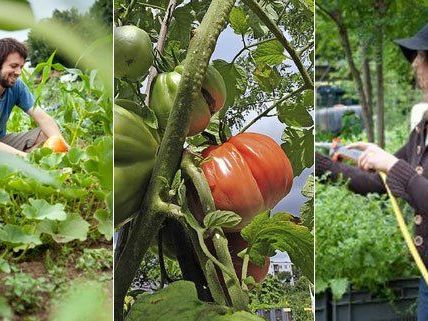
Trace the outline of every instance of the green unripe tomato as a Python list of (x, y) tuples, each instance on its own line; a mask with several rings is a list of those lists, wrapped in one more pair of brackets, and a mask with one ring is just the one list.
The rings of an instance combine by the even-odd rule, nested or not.
[(144, 30), (132, 25), (125, 25), (127, 26), (116, 27), (114, 31), (114, 73), (115, 77), (125, 77), (133, 80), (137, 80), (148, 72), (149, 68), (153, 63), (154, 57), (150, 38)]
[(148, 185), (155, 160), (156, 153), (159, 145), (159, 138), (156, 132), (145, 124), (142, 118), (136, 114), (120, 106), (114, 105), (114, 214), (114, 224), (116, 226), (124, 221), (137, 211)]
[[(192, 106), (188, 136), (192, 136), (201, 132), (208, 126), (211, 116), (223, 107), (226, 99), (226, 89), (224, 81), (219, 72), (212, 66), (208, 66), (207, 72), (203, 82), (201, 91), (197, 96), (194, 106)], [(183, 66), (179, 65), (171, 72), (159, 74), (156, 78), (151, 89), (149, 106), (156, 113), (161, 133), (165, 130), (169, 115), (174, 103), (177, 93), (183, 70)]]

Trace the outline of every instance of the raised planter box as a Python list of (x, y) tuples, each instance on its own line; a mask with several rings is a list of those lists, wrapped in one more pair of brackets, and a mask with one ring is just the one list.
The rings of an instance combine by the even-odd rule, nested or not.
[(410, 278), (391, 281), (388, 285), (394, 292), (396, 299), (392, 302), (374, 295), (366, 291), (357, 291), (353, 290), (346, 292), (341, 299), (336, 301), (332, 299), (331, 291), (327, 291), (316, 296), (316, 321), (416, 321), (415, 309), (418, 292), (419, 278)]

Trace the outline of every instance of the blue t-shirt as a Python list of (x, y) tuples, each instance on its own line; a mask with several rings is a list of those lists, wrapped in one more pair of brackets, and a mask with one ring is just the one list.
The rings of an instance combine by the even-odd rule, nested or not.
[(6, 125), (9, 118), (12, 110), (15, 105), (17, 106), (27, 113), (34, 104), (34, 98), (27, 87), (19, 78), (16, 83), (11, 87), (5, 89), (3, 95), (0, 99), (0, 139), (6, 135)]

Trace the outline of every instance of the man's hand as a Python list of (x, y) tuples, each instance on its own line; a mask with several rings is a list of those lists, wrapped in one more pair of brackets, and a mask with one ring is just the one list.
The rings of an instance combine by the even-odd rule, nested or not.
[(357, 149), (363, 151), (362, 155), (358, 158), (358, 165), (361, 169), (368, 170), (375, 170), (379, 171), (388, 172), (393, 165), (398, 161), (398, 158), (391, 154), (385, 151), (381, 148), (375, 144), (362, 142), (356, 142), (358, 143), (353, 143), (347, 146), (347, 148), (352, 149)]

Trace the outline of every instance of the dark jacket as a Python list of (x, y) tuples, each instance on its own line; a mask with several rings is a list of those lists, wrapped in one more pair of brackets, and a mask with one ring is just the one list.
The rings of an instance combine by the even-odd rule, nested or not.
[[(428, 266), (428, 146), (426, 146), (426, 139), (428, 128), (428, 120), (422, 120), (411, 133), (408, 142), (394, 154), (399, 160), (389, 171), (387, 177), (387, 183), (393, 194), (407, 201), (415, 209), (415, 233), (414, 242), (426, 266)], [(377, 173), (364, 171), (356, 167), (351, 166), (338, 162), (334, 162), (330, 159), (316, 152), (316, 175), (320, 176), (328, 171), (331, 172), (330, 178), (335, 179), (341, 174), (346, 178), (350, 179), (349, 188), (353, 191), (360, 194), (366, 194), (372, 192), (383, 193), (387, 192), (380, 177)]]

